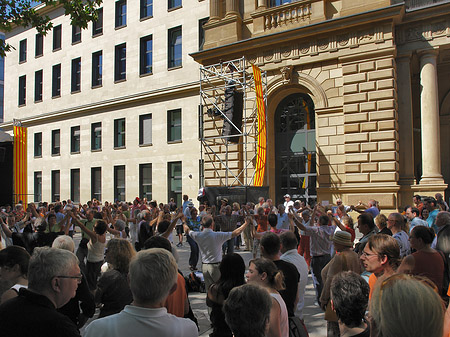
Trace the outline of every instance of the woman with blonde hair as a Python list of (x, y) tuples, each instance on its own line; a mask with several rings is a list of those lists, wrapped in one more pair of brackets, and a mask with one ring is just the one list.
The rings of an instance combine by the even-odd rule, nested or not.
[(444, 306), (437, 292), (424, 279), (420, 280), (415, 277), (404, 274), (396, 274), (382, 281), (375, 289), (370, 304), (371, 330), (371, 336), (396, 337), (400, 336), (417, 337), (442, 337), (444, 320)]
[(383, 213), (382, 215), (381, 213), (377, 215), (374, 220), (376, 225), (379, 230), (378, 234), (386, 234), (392, 236), (392, 231), (388, 228), (387, 227), (387, 218)]
[(98, 282), (97, 289), (95, 293), (95, 302), (103, 304), (103, 307), (101, 308), (99, 317), (105, 317), (119, 312), (127, 305), (131, 303), (133, 299), (127, 279), (130, 261), (134, 257), (136, 253), (130, 242), (124, 239), (113, 238), (108, 242), (105, 257), (106, 261), (111, 268), (101, 276)]
[(267, 290), (272, 298), (272, 307), (270, 312), (269, 329), (267, 337), (288, 337), (289, 333), (288, 312), (284, 301), (278, 291), (284, 289), (284, 278), (283, 274), (272, 261), (265, 258), (259, 258), (250, 261), (247, 277), (249, 283), (253, 283), (261, 286)]

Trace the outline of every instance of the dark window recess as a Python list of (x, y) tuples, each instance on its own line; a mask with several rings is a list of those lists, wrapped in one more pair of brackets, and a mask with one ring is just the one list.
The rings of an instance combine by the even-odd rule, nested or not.
[(59, 129), (57, 130), (52, 130), (52, 135), (51, 154), (54, 155), (60, 155), (60, 131)]
[(116, 148), (125, 147), (125, 118), (121, 118), (123, 119), (118, 119), (114, 120), (114, 147)]
[(96, 122), (98, 123), (92, 123), (91, 126), (91, 150), (101, 150), (102, 146), (102, 127), (101, 122)]
[(140, 17), (141, 19), (153, 16), (153, 0), (140, 0)]
[(93, 28), (92, 35), (95, 36), (99, 35), (103, 33), (103, 8), (99, 8), (98, 12), (98, 16), (97, 20), (93, 22)]
[(150, 35), (151, 36), (147, 36), (140, 39), (140, 74), (143, 75), (152, 73), (152, 36)]
[(77, 58), (72, 60), (72, 67), (71, 72), (72, 70), (71, 79), (71, 92), (77, 92), (81, 90), (81, 58)]
[(39, 70), (35, 72), (35, 89), (34, 100), (35, 102), (39, 102), (42, 101), (43, 87), (43, 70)]
[(62, 26), (60, 25), (53, 27), (53, 49), (54, 51), (60, 49), (61, 47), (61, 46)]
[(52, 67), (52, 97), (56, 97), (60, 96), (61, 88), (61, 64), (57, 64)]
[(42, 35), (38, 33), (35, 37), (36, 38), (35, 47), (35, 57), (42, 56), (43, 54), (43, 35)]
[(19, 62), (26, 62), (27, 58), (27, 41), (26, 39), (19, 41)]
[(126, 78), (126, 45), (125, 43), (115, 47), (115, 73), (114, 77), (115, 81), (125, 80)]
[(19, 106), (27, 104), (26, 103), (26, 75), (24, 75), (19, 77), (19, 86), (18, 90), (19, 90), (18, 104)]
[(92, 87), (94, 87), (102, 85), (102, 51), (99, 51), (92, 54)]
[(169, 58), (168, 61), (168, 67), (171, 68), (178, 67), (182, 65), (182, 31), (181, 26), (169, 30), (168, 35), (168, 44), (169, 48), (168, 53)]
[(81, 28), (78, 26), (72, 26), (72, 43), (76, 43), (81, 42)]
[(42, 133), (40, 132), (34, 134), (34, 156), (37, 157), (41, 157), (42, 155)]
[(118, 28), (126, 25), (126, 19), (127, 5), (126, 0), (118, 0), (120, 1), (116, 1), (115, 8), (115, 27)]
[(80, 126), (73, 126), (75, 127), (71, 127), (71, 152), (74, 153), (80, 152)]

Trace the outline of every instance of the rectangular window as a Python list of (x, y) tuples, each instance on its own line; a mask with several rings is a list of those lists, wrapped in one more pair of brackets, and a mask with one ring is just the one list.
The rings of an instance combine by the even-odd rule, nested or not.
[(141, 198), (146, 198), (149, 200), (153, 199), (152, 198), (152, 164), (140, 164), (139, 167), (139, 194)]
[(27, 58), (27, 41), (26, 39), (19, 41), (19, 63), (26, 62)]
[(71, 189), (70, 195), (71, 199), (74, 203), (79, 203), (80, 201), (80, 169), (71, 169), (71, 179), (70, 183)]
[(34, 134), (34, 157), (42, 157), (42, 133), (40, 132)]
[(115, 47), (115, 69), (114, 80), (117, 81), (125, 80), (126, 78), (126, 44), (124, 43)]
[(92, 87), (102, 86), (102, 51), (99, 51), (92, 54)]
[(120, 1), (116, 1), (115, 14), (115, 27), (118, 28), (126, 25), (126, 15), (127, 5), (126, 0), (118, 0)]
[(168, 113), (168, 119), (167, 124), (168, 122), (167, 140), (168, 142), (181, 141), (182, 137), (181, 138), (182, 132), (182, 128), (181, 109), (177, 109), (173, 110), (169, 110)]
[(142, 37), (140, 40), (140, 75), (151, 74), (152, 72), (152, 35), (148, 35), (150, 36)]
[(152, 114), (145, 114), (147, 115), (143, 115), (139, 116), (139, 144), (142, 145), (148, 145), (152, 144)]
[(182, 197), (182, 162), (180, 161), (178, 162), (168, 162), (168, 185), (169, 189), (168, 200), (169, 200), (173, 197), (177, 205), (182, 205), (181, 195)]
[(52, 67), (52, 97), (59, 97), (61, 92), (61, 64), (57, 64)]
[(35, 37), (35, 57), (38, 57), (43, 55), (43, 35), (38, 33)]
[(182, 0), (168, 0), (168, 8), (169, 10), (172, 9), (179, 7), (183, 6), (182, 5)]
[(205, 40), (205, 32), (203, 27), (206, 22), (210, 19), (208, 18), (204, 18), (199, 20), (199, 50), (203, 50), (203, 48)]
[(71, 153), (79, 153), (80, 151), (80, 126), (73, 126), (75, 127), (71, 127)]
[(141, 19), (153, 16), (153, 0), (140, 0), (140, 17)]
[(34, 172), (34, 202), (41, 202), (42, 200), (42, 172), (40, 171), (36, 172)]
[(43, 83), (43, 70), (39, 70), (35, 72), (35, 87), (34, 100), (35, 102), (39, 102), (42, 101)]
[(182, 64), (182, 30), (181, 26), (170, 29), (168, 32), (168, 44), (169, 48), (168, 53), (168, 68), (180, 67)]
[(81, 58), (77, 58), (72, 60), (71, 79), (71, 92), (79, 92), (81, 89)]
[(57, 130), (52, 130), (52, 143), (51, 154), (54, 155), (60, 155), (60, 131), (59, 129)]
[(103, 32), (103, 8), (99, 8), (98, 11), (98, 16), (97, 20), (93, 22), (93, 29), (92, 34), (93, 38), (95, 36), (101, 35)]
[(58, 26), (53, 27), (53, 51), (55, 51), (61, 49), (61, 43), (62, 29), (62, 25), (58, 25)]
[(114, 200), (125, 201), (125, 166), (123, 165), (121, 166), (114, 166)]
[(92, 123), (91, 126), (91, 150), (101, 150), (102, 146), (102, 129), (101, 122), (96, 122), (98, 123)]
[(60, 199), (60, 171), (58, 170), (52, 170), (51, 173), (51, 200), (52, 202), (59, 201)]
[(121, 118), (123, 119), (118, 119), (114, 120), (114, 147), (117, 148), (125, 147), (125, 118)]
[(96, 199), (100, 201), (102, 196), (101, 191), (101, 167), (97, 167), (95, 168), (91, 168), (91, 199)]
[(24, 75), (19, 77), (19, 90), (18, 105), (21, 106), (26, 104), (26, 75)]
[(73, 24), (72, 29), (72, 44), (78, 43), (81, 42), (81, 28), (78, 26), (74, 26)]

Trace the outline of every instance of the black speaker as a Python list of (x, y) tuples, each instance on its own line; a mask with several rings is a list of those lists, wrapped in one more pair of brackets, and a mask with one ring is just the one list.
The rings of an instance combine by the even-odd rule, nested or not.
[[(226, 88), (225, 93), (224, 114), (227, 118), (224, 117), (224, 120), (222, 134), (224, 136), (229, 136), (241, 134), (243, 111), (243, 92), (241, 92), (229, 87), (230, 88)], [(229, 137), (228, 140), (234, 143), (239, 143), (240, 135), (235, 137)], [(234, 125), (234, 126), (229, 122), (230, 120)]]

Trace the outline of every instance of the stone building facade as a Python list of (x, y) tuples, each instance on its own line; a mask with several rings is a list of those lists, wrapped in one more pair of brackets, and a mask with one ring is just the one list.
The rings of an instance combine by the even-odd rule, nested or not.
[[(245, 56), (249, 70), (253, 63), (267, 73), (267, 161), (264, 185), (269, 186), (270, 196), (280, 202), (286, 191), (298, 198), (316, 194), (318, 200), (333, 203), (341, 197), (346, 205), (373, 199), (378, 200), (383, 209), (395, 209), (412, 203), (413, 194), (430, 195), (445, 191), (450, 180), (450, 75), (450, 3), (446, 1), (408, 0), (404, 2), (384, 0), (289, 1), (267, 0), (210, 0), (210, 18), (205, 27), (205, 49), (191, 55), (198, 62), (207, 65)], [(290, 131), (294, 136), (286, 138), (280, 128), (287, 115), (292, 120), (308, 114), (300, 106), (290, 112), (291, 107), (309, 100), (313, 102), (313, 122), (299, 122), (296, 130), (292, 125)], [(303, 151), (308, 132), (315, 132), (315, 145), (313, 150)], [(316, 181), (310, 178), (308, 186), (302, 185), (305, 175), (317, 173)], [(288, 151), (280, 144), (290, 141), (291, 147)], [(283, 174), (284, 166), (288, 167), (290, 173)]]

